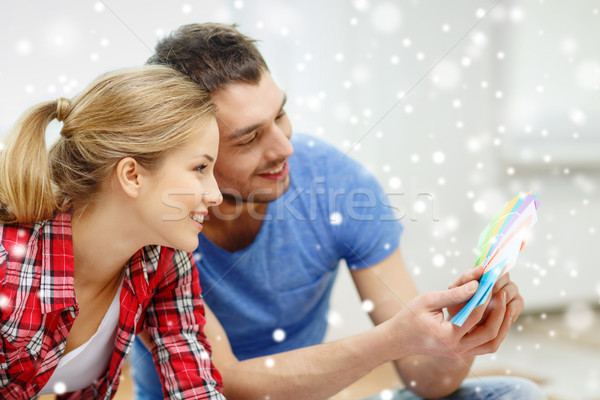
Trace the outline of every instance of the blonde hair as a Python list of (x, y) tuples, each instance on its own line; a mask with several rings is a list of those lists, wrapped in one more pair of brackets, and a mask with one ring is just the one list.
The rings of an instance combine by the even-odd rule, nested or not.
[[(207, 93), (179, 72), (165, 66), (145, 66), (118, 70), (102, 75), (71, 101), (63, 98), (39, 104), (26, 111), (7, 135), (4, 150), (0, 151), (0, 223), (31, 223), (51, 218), (56, 211), (71, 207), (84, 207), (122, 158), (130, 156), (147, 169), (155, 169), (168, 151), (185, 145), (197, 132), (200, 127), (214, 117), (215, 109)], [(48, 152), (46, 148), (45, 132), (48, 125), (54, 118), (63, 122), (61, 136)]]

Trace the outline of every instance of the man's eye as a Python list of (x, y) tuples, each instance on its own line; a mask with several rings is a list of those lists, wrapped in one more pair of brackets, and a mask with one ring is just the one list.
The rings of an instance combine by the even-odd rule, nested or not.
[(253, 142), (257, 137), (258, 136), (257, 133), (255, 133), (250, 137), (251, 138), (247, 140), (240, 144), (243, 145), (247, 145)]

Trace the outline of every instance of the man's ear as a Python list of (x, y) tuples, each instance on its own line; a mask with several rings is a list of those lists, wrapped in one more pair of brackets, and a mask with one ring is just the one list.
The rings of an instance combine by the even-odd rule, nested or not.
[(118, 162), (116, 169), (116, 178), (121, 188), (126, 195), (132, 198), (137, 198), (141, 189), (141, 183), (147, 174), (147, 170), (140, 165), (133, 157), (125, 157)]

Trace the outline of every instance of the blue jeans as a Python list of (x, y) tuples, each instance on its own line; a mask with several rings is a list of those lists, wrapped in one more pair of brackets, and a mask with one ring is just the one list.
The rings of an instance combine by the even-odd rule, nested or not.
[[(494, 377), (474, 378), (465, 380), (461, 386), (457, 391), (442, 399), (451, 400), (545, 400), (546, 398), (540, 388), (535, 384), (527, 379), (515, 377), (495, 376)], [(377, 395), (364, 400), (380, 400), (384, 399), (395, 400), (420, 400), (422, 399), (406, 389), (401, 389), (394, 392), (392, 397)]]
[[(486, 377), (465, 380), (459, 390), (444, 399), (451, 400), (542, 400), (546, 398), (537, 385), (528, 380), (514, 377)], [(135, 400), (160, 400), (164, 399), (161, 383), (151, 355), (137, 337), (129, 358), (134, 385)], [(422, 399), (405, 389), (401, 389), (394, 392), (391, 400), (418, 400)], [(364, 400), (383, 400), (383, 396), (377, 395)]]

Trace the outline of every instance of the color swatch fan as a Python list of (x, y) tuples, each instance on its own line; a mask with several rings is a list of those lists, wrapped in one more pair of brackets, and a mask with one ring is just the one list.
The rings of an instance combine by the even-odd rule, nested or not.
[(490, 223), (480, 235), (477, 249), (479, 256), (475, 264), (476, 266), (483, 265), (484, 273), (479, 282), (479, 288), (471, 299), (454, 317), (451, 322), (461, 327), (475, 307), (484, 303), (495, 283), (501, 274), (508, 271), (514, 267), (519, 253), (525, 246), (527, 235), (530, 229), (537, 221), (537, 197), (530, 192), (524, 195), (518, 196), (506, 204), (504, 208), (496, 214)]

